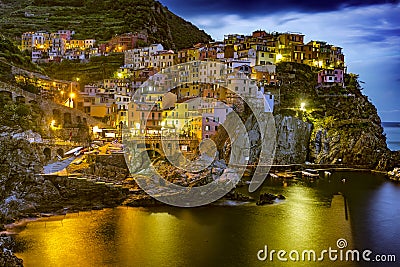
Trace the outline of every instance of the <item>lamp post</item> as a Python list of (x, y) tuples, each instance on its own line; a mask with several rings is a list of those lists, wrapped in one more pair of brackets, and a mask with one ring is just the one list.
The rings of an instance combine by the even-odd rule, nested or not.
[[(70, 87), (69, 101), (69, 105), (68, 105), (70, 108), (74, 108), (73, 102), (73, 98), (77, 97), (75, 96), (77, 95), (73, 92), (72, 85), (73, 82), (71, 82)], [(79, 82), (80, 78), (76, 78), (77, 83)]]
[(69, 107), (72, 108), (73, 108), (73, 98), (75, 98), (75, 93), (71, 91), (71, 93), (69, 95)]
[(300, 106), (300, 110), (302, 111), (306, 111), (305, 107), (306, 105), (305, 101), (304, 103), (303, 101)]

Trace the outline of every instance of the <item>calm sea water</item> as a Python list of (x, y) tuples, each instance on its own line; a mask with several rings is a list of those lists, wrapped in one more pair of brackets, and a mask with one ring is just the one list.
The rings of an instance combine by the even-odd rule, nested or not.
[(257, 206), (253, 203), (241, 205), (234, 202), (220, 202), (210, 206), (195, 208), (177, 208), (166, 206), (151, 208), (119, 208), (73, 214), (57, 218), (29, 223), (26, 228), (16, 236), (17, 242), (26, 247), (16, 255), (24, 259), (25, 266), (233, 266), (399, 266), (394, 263), (380, 264), (337, 261), (333, 262), (326, 257), (324, 262), (281, 262), (276, 259), (263, 261), (258, 260), (257, 253), (267, 245), (269, 250), (301, 251), (312, 250), (319, 252), (330, 247), (337, 249), (337, 239), (344, 239), (348, 242), (346, 249), (370, 249), (375, 254), (396, 254), (400, 262), (400, 185), (385, 181), (381, 176), (359, 173), (333, 173), (331, 180), (321, 180), (316, 182), (267, 180), (255, 196), (263, 192), (286, 195), (287, 199), (273, 205)]
[(382, 125), (384, 128), (384, 132), (386, 133), (387, 141), (388, 148), (394, 151), (400, 150), (400, 122), (383, 122)]

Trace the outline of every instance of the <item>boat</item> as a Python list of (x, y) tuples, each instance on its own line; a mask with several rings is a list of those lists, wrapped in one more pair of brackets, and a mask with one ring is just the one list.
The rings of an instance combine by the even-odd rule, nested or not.
[(389, 171), (388, 173), (389, 179), (393, 181), (400, 182), (400, 168), (394, 168), (394, 170), (393, 171)]
[(275, 179), (279, 178), (278, 175), (277, 175), (273, 173), (269, 173), (270, 177), (274, 178)]
[(311, 169), (306, 169), (302, 171), (302, 176), (308, 178), (319, 178), (319, 172), (317, 170)]
[(332, 174), (330, 171), (324, 171), (324, 177), (326, 178), (330, 178)]
[(287, 172), (279, 172), (281, 173), (277, 173), (277, 175), (279, 178), (288, 179), (292, 179), (296, 176), (291, 173)]
[(72, 155), (73, 154), (76, 156), (78, 156), (74, 154), (80, 154), (78, 153), (84, 148), (82, 147), (77, 147), (73, 149), (65, 153), (64, 152), (64, 156)]

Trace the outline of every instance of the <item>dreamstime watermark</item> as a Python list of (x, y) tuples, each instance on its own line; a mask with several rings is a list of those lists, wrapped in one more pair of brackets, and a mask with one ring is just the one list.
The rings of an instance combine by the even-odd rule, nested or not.
[(396, 262), (396, 254), (375, 254), (369, 249), (362, 250), (354, 249), (346, 249), (348, 244), (346, 239), (341, 238), (337, 240), (336, 247), (329, 247), (320, 251), (310, 250), (304, 250), (300, 251), (296, 250), (277, 250), (273, 249), (269, 250), (267, 245), (262, 249), (257, 252), (257, 259), (260, 261), (267, 261), (274, 262), (272, 261), (289, 262), (287, 261), (296, 262), (302, 261), (317, 262), (327, 261), (336, 262), (338, 261), (343, 262)]
[[(224, 64), (210, 61), (195, 61), (172, 66), (152, 76), (137, 90), (132, 98), (130, 105), (135, 108), (132, 124), (123, 129), (123, 143), (126, 151), (125, 158), (128, 167), (135, 180), (143, 190), (157, 200), (170, 205), (182, 207), (194, 207), (208, 204), (219, 199), (231, 191), (240, 180), (251, 158), (255, 158), (253, 148), (256, 146), (260, 148), (257, 163), (251, 162), (256, 166), (254, 174), (249, 186), (249, 191), (253, 192), (262, 184), (269, 171), (275, 155), (276, 141), (276, 133), (275, 122), (267, 98), (254, 81), (250, 79), (243, 73), (235, 71)], [(206, 185), (191, 187), (180, 186), (169, 181), (158, 172), (148, 154), (160, 154), (175, 167), (186, 172), (187, 176), (198, 173), (212, 167), (213, 163), (218, 159), (217, 144), (206, 135), (204, 140), (200, 140), (200, 148), (201, 156), (195, 160), (191, 160), (186, 157), (189, 139), (193, 137), (195, 127), (208, 131), (212, 130), (201, 124), (210, 120), (214, 123), (211, 127), (223, 127), (228, 135), (230, 156), (222, 175)], [(240, 116), (244, 106), (251, 112), (253, 122), (258, 126), (250, 133)], [(163, 116), (163, 121), (158, 120)]]

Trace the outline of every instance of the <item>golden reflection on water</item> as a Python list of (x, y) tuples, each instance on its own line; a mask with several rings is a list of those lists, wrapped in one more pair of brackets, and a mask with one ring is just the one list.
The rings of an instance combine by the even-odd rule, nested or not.
[[(334, 196), (329, 207), (329, 199), (324, 199), (312, 188), (301, 186), (289, 186), (284, 189), (287, 199), (278, 204), (258, 207), (253, 204), (241, 206), (213, 206), (191, 209), (167, 207), (151, 208), (120, 208), (74, 214), (68, 214), (63, 221), (35, 222), (29, 223), (28, 227), (18, 235), (18, 240), (26, 240), (29, 246), (27, 250), (17, 255), (23, 258), (26, 266), (170, 266), (219, 266), (223, 265), (236, 266), (265, 266), (266, 263), (257, 261), (256, 253), (266, 245), (270, 248), (290, 250), (313, 249), (317, 252), (330, 246), (335, 249), (337, 239), (344, 238), (352, 245), (350, 221), (345, 219), (343, 195)], [(324, 263), (297, 263), (296, 266), (328, 266)], [(274, 266), (288, 266), (287, 263), (274, 262)], [(339, 266), (353, 266), (342, 262)]]

